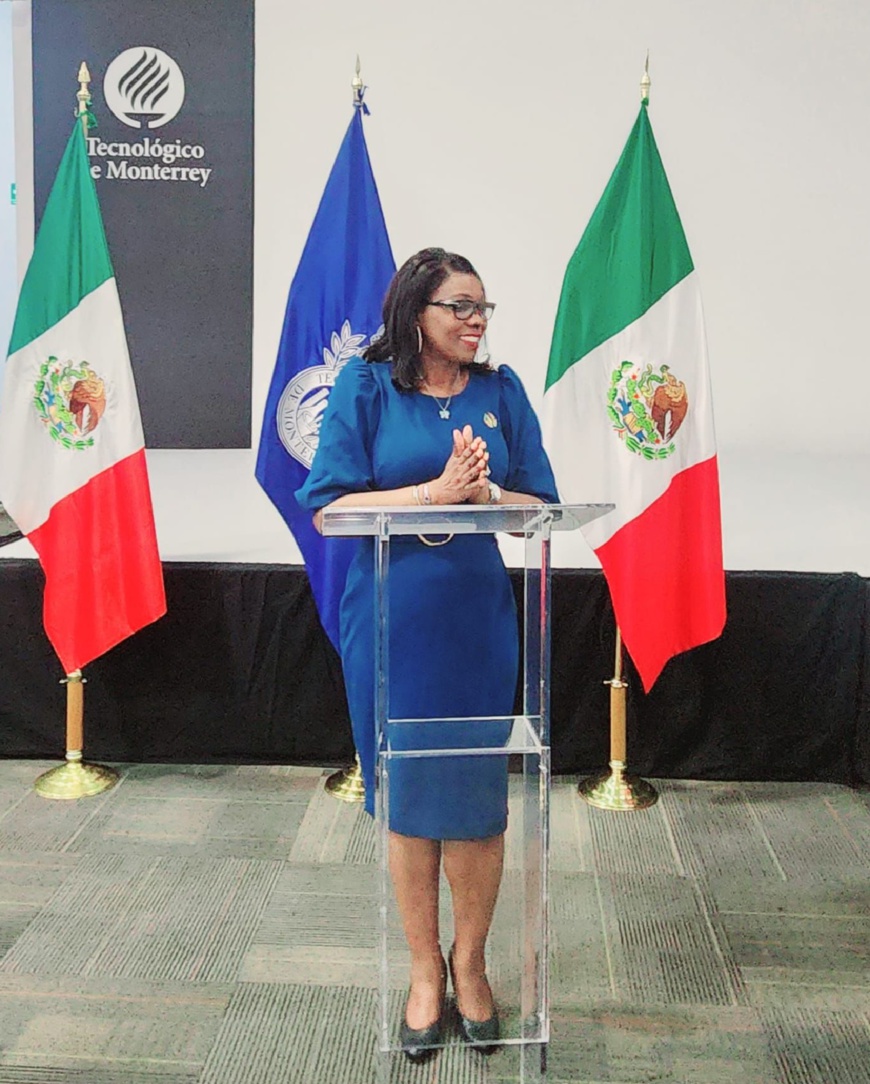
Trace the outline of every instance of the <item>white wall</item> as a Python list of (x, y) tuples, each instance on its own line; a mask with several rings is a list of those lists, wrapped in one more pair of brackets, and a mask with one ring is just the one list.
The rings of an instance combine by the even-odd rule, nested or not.
[[(350, 81), (358, 52), (368, 90), (367, 139), (397, 262), (425, 245), (438, 244), (464, 253), (477, 265), (499, 310), (489, 333), (494, 356), (519, 370), (536, 405), (540, 404), (552, 326), (565, 266), (606, 183), (637, 113), (644, 56), (650, 48), (651, 119), (698, 270), (705, 302), (722, 468), (726, 568), (855, 569), (870, 573), (870, 527), (851, 513), (853, 485), (866, 477), (864, 409), (864, 294), (870, 279), (867, 183), (870, 154), (866, 108), (870, 19), (868, 0), (585, 0), (442, 0), (435, 4), (408, 0), (256, 0), (256, 39), (254, 413), (256, 442), (289, 286), (326, 179), (351, 114)], [(151, 452), (149, 458), (162, 554), (168, 559), (300, 560), (285, 527), (253, 480), (253, 452)], [(16, 43), (16, 108), (27, 113), (30, 56), (18, 36)], [(803, 523), (822, 498), (827, 529), (810, 542)], [(818, 488), (810, 489), (799, 455), (814, 459)], [(596, 564), (593, 554), (576, 549), (563, 563)], [(3, 557), (24, 555), (23, 543), (2, 550)], [(751, 501), (741, 479), (753, 479)], [(19, 178), (29, 176), (19, 154)], [(830, 529), (839, 514), (845, 529)]]
[(372, 114), (367, 125), (369, 146), (397, 261), (428, 243), (454, 248), (475, 261), (499, 310), (490, 330), (495, 356), (519, 368), (536, 403), (541, 397), (553, 319), (565, 266), (610, 175), (639, 107), (638, 85), (648, 47), (652, 82), (650, 116), (697, 267), (705, 301), (720, 446), (778, 448), (811, 445), (817, 452), (866, 448), (864, 413), (840, 397), (864, 365), (864, 294), (870, 281), (867, 180), (870, 157), (866, 112), (870, 19), (868, 0), (634, 0), (442, 1), (437, 4), (392, 0), (336, 0), (307, 4), (260, 0), (257, 5), (256, 334), (255, 418), (261, 411), (289, 280), (350, 112), (348, 83), (359, 51)]

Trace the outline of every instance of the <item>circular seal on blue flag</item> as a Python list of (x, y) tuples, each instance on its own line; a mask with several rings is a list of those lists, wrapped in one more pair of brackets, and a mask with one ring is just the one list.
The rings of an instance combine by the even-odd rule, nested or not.
[(352, 358), (360, 355), (366, 339), (365, 334), (353, 334), (349, 321), (345, 320), (339, 333), (332, 333), (329, 348), (323, 347), (324, 365), (306, 368), (297, 372), (284, 388), (276, 410), (276, 425), (279, 438), (289, 454), (310, 470), (319, 440), (319, 430), (330, 392), (341, 369)]

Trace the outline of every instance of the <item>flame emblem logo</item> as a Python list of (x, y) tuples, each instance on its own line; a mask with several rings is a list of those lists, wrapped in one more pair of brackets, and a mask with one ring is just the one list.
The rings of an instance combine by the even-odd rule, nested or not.
[(181, 109), (185, 95), (184, 77), (176, 61), (163, 51), (153, 46), (139, 46), (124, 50), (108, 65), (103, 82), (104, 96), (109, 109), (123, 123), (134, 128), (159, 128), (174, 118)]

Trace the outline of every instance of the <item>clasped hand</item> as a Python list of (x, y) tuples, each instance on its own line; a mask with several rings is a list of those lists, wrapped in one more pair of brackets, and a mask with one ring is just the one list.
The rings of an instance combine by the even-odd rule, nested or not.
[(488, 496), (487, 482), (489, 453), (486, 449), (486, 442), (480, 437), (474, 437), (471, 425), (466, 425), (463, 430), (453, 429), (453, 450), (440, 476), (429, 485), (434, 501), (439, 504), (486, 503)]

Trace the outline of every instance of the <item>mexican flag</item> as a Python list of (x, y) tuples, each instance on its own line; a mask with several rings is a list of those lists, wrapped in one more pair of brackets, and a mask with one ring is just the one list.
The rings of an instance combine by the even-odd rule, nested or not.
[(657, 148), (644, 102), (618, 163), (566, 270), (553, 336), (543, 406), (544, 435), (563, 501), (613, 503), (616, 510), (584, 527), (584, 535), (601, 562), (625, 644), (648, 692), (670, 657), (720, 636), (726, 617), (718, 473), (708, 361), (699, 286), (686, 239)]
[(166, 605), (147, 474), (143, 434), (117, 290), (81, 126), (77, 120), (52, 187), (19, 298), (6, 365), (0, 422), (0, 500), (37, 552), (45, 574), (44, 621), (47, 634), (67, 674), (80, 668), (165, 612)]

